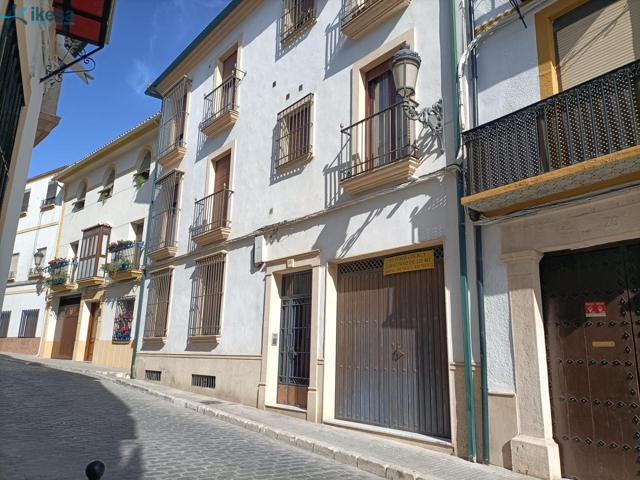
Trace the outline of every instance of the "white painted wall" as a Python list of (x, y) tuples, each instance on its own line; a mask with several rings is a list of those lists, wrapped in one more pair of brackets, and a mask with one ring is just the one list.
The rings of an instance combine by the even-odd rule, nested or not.
[[(194, 257), (182, 258), (188, 249), (194, 202), (205, 195), (208, 157), (225, 145), (235, 145), (232, 172), (231, 238), (238, 238), (264, 226), (347, 204), (349, 196), (332, 188), (337, 184), (337, 157), (341, 149), (340, 124), (351, 124), (351, 66), (389, 41), (415, 28), (416, 49), (423, 58), (416, 98), (424, 107), (443, 97), (446, 110), (450, 110), (449, 22), (449, 12), (446, 3), (430, 0), (413, 1), (408, 9), (356, 42), (340, 35), (339, 21), (340, 0), (318, 0), (318, 21), (295, 47), (281, 54), (275, 20), (281, 15), (281, 2), (265, 1), (188, 74), (192, 81), (189, 112), (187, 153), (181, 165), (184, 172), (177, 266), (174, 272), (168, 339), (164, 346), (152, 349), (164, 353), (187, 353), (188, 312)], [(395, 193), (329, 212), (320, 217), (277, 230), (268, 240), (267, 259), (274, 259), (319, 249), (323, 270), (329, 260), (354, 257), (429, 241), (445, 243), (447, 312), (451, 327), (451, 360), (462, 361), (456, 204), (454, 176), (450, 174), (444, 179), (433, 179)], [(223, 311), (223, 338), (212, 354), (260, 354), (265, 273), (252, 267), (251, 240), (242, 243), (225, 246), (228, 251), (226, 287)], [(311, 91), (315, 95), (314, 158), (299, 171), (284, 178), (272, 177), (272, 149), (277, 113)], [(239, 68), (248, 73), (240, 86), (239, 101), (240, 117), (233, 129), (205, 141), (199, 133), (198, 125), (202, 119), (203, 99), (213, 88), (213, 71), (218, 57), (236, 41), (241, 45)], [(424, 157), (416, 176), (436, 171), (446, 165), (445, 155), (431, 154)]]
[(1, 302), (1, 311), (12, 311), (11, 316), (8, 337), (17, 337), (18, 333), (22, 310), (39, 309), (38, 323), (36, 336), (40, 336), (42, 332), (44, 313), (46, 302), (46, 293), (42, 283), (28, 278), (29, 269), (35, 267), (33, 253), (40, 248), (48, 248), (41, 266), (47, 266), (47, 261), (55, 256), (56, 243), (61, 215), (63, 191), (59, 188), (55, 208), (45, 211), (41, 211), (41, 202), (46, 198), (47, 188), (54, 174), (50, 174), (27, 181), (26, 189), (31, 191), (27, 215), (19, 220), (17, 233), (12, 251), (6, 251), (9, 258), (13, 252), (20, 254), (15, 282), (9, 283), (6, 290), (4, 298)]

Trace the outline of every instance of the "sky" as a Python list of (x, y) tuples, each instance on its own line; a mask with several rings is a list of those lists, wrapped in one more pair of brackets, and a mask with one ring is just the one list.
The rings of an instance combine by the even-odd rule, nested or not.
[(91, 74), (96, 78), (86, 85), (73, 73), (65, 73), (58, 108), (61, 121), (51, 134), (34, 149), (29, 170), (30, 177), (66, 164), (75, 162), (160, 110), (161, 104), (160, 100), (145, 95), (144, 91), (224, 7), (228, 4), (230, 0), (117, 0), (113, 27), (109, 44), (93, 56), (96, 62), (96, 68)]

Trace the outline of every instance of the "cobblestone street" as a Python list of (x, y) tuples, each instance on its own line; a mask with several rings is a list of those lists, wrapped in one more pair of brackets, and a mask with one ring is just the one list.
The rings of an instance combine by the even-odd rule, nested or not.
[(355, 469), (269, 439), (261, 435), (152, 398), (145, 394), (120, 385), (86, 376), (0, 358), (0, 479), (82, 479), (86, 463), (99, 458), (107, 464), (107, 472), (103, 479), (290, 479), (354, 479), (377, 478)]

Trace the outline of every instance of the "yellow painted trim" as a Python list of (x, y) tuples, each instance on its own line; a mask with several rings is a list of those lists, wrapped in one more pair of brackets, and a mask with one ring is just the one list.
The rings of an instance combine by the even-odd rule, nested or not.
[(46, 224), (36, 225), (38, 226), (31, 227), (16, 231), (16, 235), (46, 228), (58, 225), (60, 223), (57, 221), (53, 222), (51, 222)]
[(542, 99), (547, 98), (560, 92), (557, 70), (555, 39), (553, 28), (553, 24), (554, 20), (589, 1), (587, 0), (563, 0), (552, 4), (535, 15), (537, 52), (538, 56), (538, 68), (539, 74), (540, 94)]
[(640, 156), (640, 146), (635, 146), (626, 149), (583, 162), (519, 181), (472, 195), (463, 197), (460, 202), (464, 205), (470, 205), (479, 201), (490, 199), (494, 197), (526, 188), (534, 187), (540, 184), (559, 179), (611, 164), (635, 156)]
[(568, 198), (586, 194), (596, 191), (640, 180), (640, 171), (636, 172), (595, 183), (559, 192), (524, 202), (516, 203), (500, 209), (484, 212), (485, 217), (491, 217), (509, 214), (516, 211), (534, 207), (547, 203)]

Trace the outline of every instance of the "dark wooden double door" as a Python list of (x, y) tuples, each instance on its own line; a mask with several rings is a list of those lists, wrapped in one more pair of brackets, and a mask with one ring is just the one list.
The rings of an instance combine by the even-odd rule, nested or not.
[(640, 385), (638, 379), (639, 372), (640, 312), (640, 244), (634, 243), (569, 253), (545, 256), (541, 263), (541, 278), (553, 420), (554, 437), (560, 448), (563, 477), (584, 480), (612, 480), (640, 478)]
[(449, 390), (445, 300), (444, 263), (441, 248), (435, 248), (435, 268), (384, 275), (384, 258), (380, 257), (338, 265), (336, 402), (334, 415), (338, 419), (444, 438), (450, 438)]

